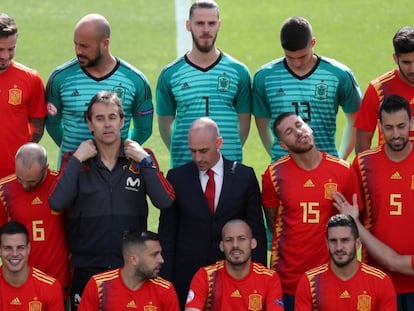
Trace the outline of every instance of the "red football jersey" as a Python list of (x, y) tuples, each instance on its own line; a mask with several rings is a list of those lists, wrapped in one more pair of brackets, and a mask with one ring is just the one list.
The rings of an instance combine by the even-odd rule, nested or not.
[(9, 66), (4, 72), (0, 73), (0, 83), (1, 87), (0, 96), (0, 139), (2, 146), (2, 150), (0, 153), (0, 178), (14, 173), (15, 161), (15, 154), (19, 147), (23, 144), (31, 141), (31, 130), (29, 123), (29, 118), (44, 118), (46, 115), (46, 110), (45, 91), (42, 79), (37, 72), (16, 62), (12, 61)]
[(222, 259), (215, 264), (205, 267), (199, 269), (194, 276), (191, 283), (189, 293), (187, 298), (186, 307), (195, 308), (202, 310), (216, 311), (223, 310), (252, 310), (283, 311), (282, 291), (280, 281), (276, 272), (257, 263), (252, 263), (250, 273), (242, 279), (236, 279), (229, 275), (225, 267), (225, 263)]
[(31, 250), (29, 260), (30, 265), (37, 268), (51, 276), (58, 279), (61, 285), (65, 288), (69, 287), (69, 254), (66, 236), (64, 214), (53, 211), (49, 206), (48, 201), (50, 189), (57, 177), (57, 172), (48, 169), (45, 180), (31, 191), (25, 191), (20, 184), (14, 174), (6, 177), (0, 180), (0, 225), (3, 225), (6, 221), (11, 220), (18, 221), (25, 225), (30, 235)]
[(354, 310), (377, 311), (383, 310), (386, 311), (397, 310), (396, 294), (391, 279), (382, 271), (362, 263), (354, 276), (347, 280), (343, 280), (339, 278), (333, 273), (329, 264), (325, 264), (306, 272), (301, 278), (298, 284), (295, 299), (295, 311), (307, 311), (311, 310), (326, 311), (347, 311)]
[[(366, 131), (375, 131), (377, 124), (379, 133), (378, 138), (378, 144), (383, 144), (384, 142), (378, 119), (378, 113), (380, 104), (387, 95), (396, 94), (405, 98), (410, 103), (411, 113), (414, 117), (414, 87), (409, 85), (403, 81), (401, 79), (398, 74), (398, 70), (395, 69), (386, 73), (370, 82), (365, 93), (360, 106), (354, 126), (358, 129)], [(414, 140), (414, 130), (410, 130), (410, 140)]]
[[(357, 174), (365, 202), (365, 209), (363, 213), (364, 226), (371, 231), (372, 234), (401, 254), (414, 254), (414, 244), (409, 242), (407, 238), (414, 236), (414, 151), (407, 158), (399, 162), (390, 161), (386, 154), (382, 145), (373, 149), (362, 152), (355, 158), (353, 164), (357, 172)], [(397, 293), (403, 293), (414, 292), (414, 277), (390, 272), (385, 270), (390, 276), (394, 283)], [(379, 265), (363, 252), (363, 258), (369, 264), (385, 269)]]
[(34, 310), (39, 311), (63, 311), (64, 307), (61, 286), (57, 280), (35, 268), (31, 268), (28, 278), (24, 284), (18, 288), (11, 285), (4, 280), (2, 267), (0, 267), (0, 310), (5, 311), (13, 310), (18, 311)]
[(262, 201), (264, 207), (277, 209), (273, 237), (271, 255), (271, 267), (277, 271), (281, 280), (283, 292), (294, 296), (297, 283), (302, 275), (306, 271), (327, 261), (329, 257), (325, 241), (326, 226), (330, 217), (338, 212), (333, 205), (332, 192), (341, 192), (351, 203), (353, 193), (359, 194), (356, 176), (349, 163), (324, 153), (321, 163), (314, 170), (305, 170), (299, 167), (289, 155), (281, 158), (269, 166), (262, 177)]
[(97, 274), (90, 278), (82, 294), (81, 301), (78, 311), (94, 311), (98, 310), (105, 311), (111, 311), (115, 310), (119, 311), (144, 310), (173, 311), (179, 311), (178, 299), (173, 285), (169, 282), (159, 277), (147, 280), (138, 290), (130, 290), (124, 283), (121, 276), (121, 269), (116, 269)]

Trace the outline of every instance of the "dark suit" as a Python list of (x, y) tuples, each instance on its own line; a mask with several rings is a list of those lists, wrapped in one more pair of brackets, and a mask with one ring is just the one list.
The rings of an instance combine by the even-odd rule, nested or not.
[(252, 228), (253, 236), (258, 240), (258, 247), (253, 251), (252, 259), (266, 265), (267, 260), (266, 237), (262, 211), (259, 185), (253, 169), (238, 163), (223, 158), (223, 184), (215, 214), (211, 215), (199, 178), (199, 171), (194, 162), (190, 162), (180, 167), (175, 168), (169, 171), (167, 177), (175, 189), (176, 198), (173, 207), (161, 211), (158, 231), (162, 247), (162, 252), (164, 263), (161, 273), (162, 276), (172, 281), (176, 289), (180, 302), (183, 309), (192, 276), (199, 268), (223, 258), (223, 254), (218, 247), (221, 239), (221, 229), (228, 220), (238, 218), (246, 220)]

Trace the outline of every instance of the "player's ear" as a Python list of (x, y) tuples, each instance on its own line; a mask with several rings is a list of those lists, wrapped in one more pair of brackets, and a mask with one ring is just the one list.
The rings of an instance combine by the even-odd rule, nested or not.
[(251, 243), (251, 249), (255, 249), (257, 246), (257, 240), (254, 238), (252, 238)]
[(398, 57), (394, 52), (393, 55), (393, 59), (396, 65), (397, 64), (398, 66)]
[(219, 246), (220, 250), (223, 252), (224, 252), (223, 241), (220, 241)]
[(284, 142), (279, 139), (279, 144), (283, 149), (288, 151), (288, 147), (287, 146)]

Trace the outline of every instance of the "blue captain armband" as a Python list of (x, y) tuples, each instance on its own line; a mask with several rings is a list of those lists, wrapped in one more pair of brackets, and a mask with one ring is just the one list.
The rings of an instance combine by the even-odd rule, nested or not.
[(152, 159), (151, 156), (146, 156), (148, 157), (143, 158), (140, 162), (135, 164), (135, 169), (139, 169), (145, 167), (155, 167)]

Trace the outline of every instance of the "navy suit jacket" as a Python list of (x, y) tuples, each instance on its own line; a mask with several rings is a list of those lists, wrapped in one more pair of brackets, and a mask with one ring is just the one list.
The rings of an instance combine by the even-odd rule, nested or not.
[(193, 161), (179, 167), (172, 169), (168, 172), (167, 178), (174, 187), (176, 197), (174, 205), (170, 208), (161, 211), (158, 231), (161, 243), (164, 262), (161, 272), (161, 276), (172, 281), (176, 289), (182, 308), (193, 275), (201, 267), (211, 264), (220, 259), (224, 258), (224, 254), (219, 250), (219, 243), (221, 239), (221, 229), (228, 220), (236, 218), (243, 219), (252, 227), (253, 235), (259, 244), (252, 254), (252, 260), (267, 264), (267, 244), (261, 204), (260, 188), (253, 169), (239, 163), (227, 160), (223, 156), (223, 183), (217, 207), (214, 216), (210, 212), (209, 207), (200, 183), (199, 170)]

